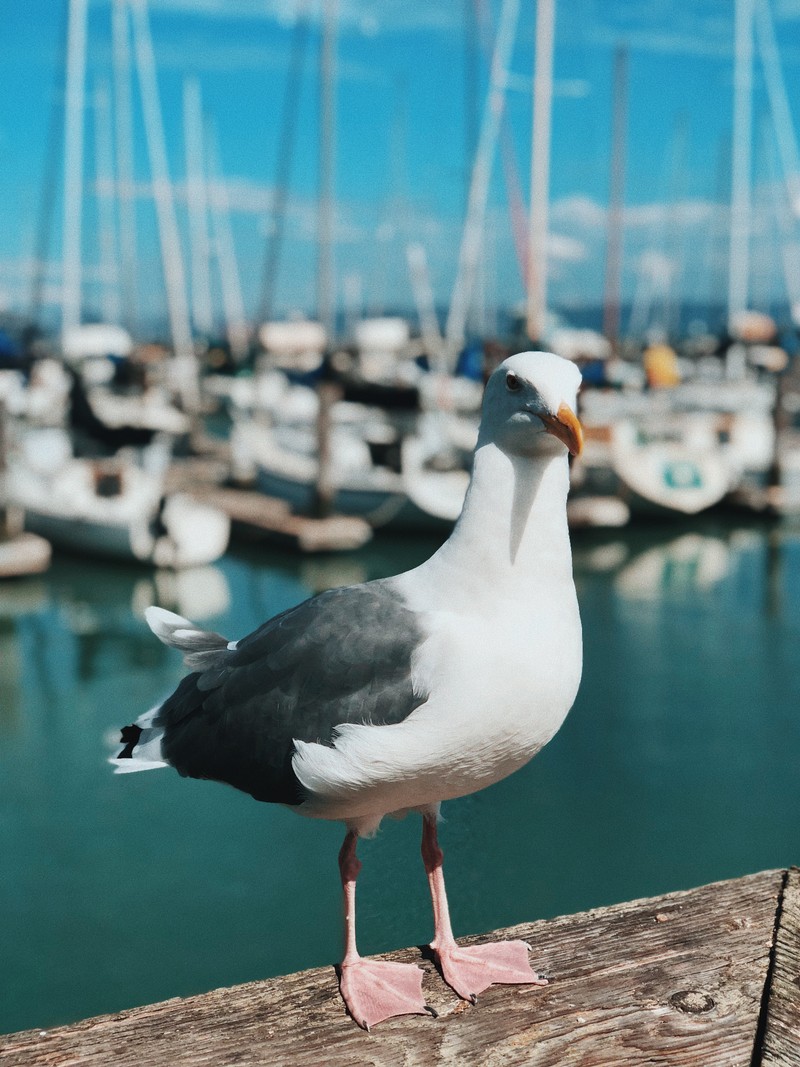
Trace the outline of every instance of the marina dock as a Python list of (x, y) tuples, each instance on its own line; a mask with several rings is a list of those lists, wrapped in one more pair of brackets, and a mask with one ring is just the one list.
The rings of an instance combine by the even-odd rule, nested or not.
[(218, 508), (228, 515), (236, 532), (249, 539), (263, 540), (306, 553), (356, 550), (371, 540), (372, 530), (366, 520), (350, 515), (333, 515), (318, 518), (294, 513), (285, 501), (253, 491), (219, 487), (204, 489), (193, 494), (199, 499)]
[[(548, 987), (491, 987), (475, 1007), (458, 999), (440, 978), (426, 949), (414, 948), (388, 954), (388, 959), (418, 963), (426, 970), (422, 988), (439, 1018), (407, 1017), (384, 1023), (366, 1035), (345, 1014), (331, 966), (102, 1016), (48, 1031), (32, 1030), (0, 1038), (1, 1067), (101, 1067), (223, 1064), (307, 1067), (388, 1067), (418, 1065), (485, 1067), (531, 1064), (541, 1067), (630, 1067), (647, 1064), (705, 1067), (776, 1067), (800, 1063), (800, 868), (765, 872), (689, 890), (498, 931), (492, 936), (522, 938), (532, 944), (534, 965), (551, 979)], [(466, 944), (487, 940), (485, 935), (463, 939)]]

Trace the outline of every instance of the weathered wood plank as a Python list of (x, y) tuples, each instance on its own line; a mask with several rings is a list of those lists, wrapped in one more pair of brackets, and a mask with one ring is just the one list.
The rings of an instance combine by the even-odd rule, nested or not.
[(774, 957), (766, 1015), (762, 1058), (760, 1063), (777, 1067), (797, 1067), (800, 1063), (800, 870), (794, 868), (788, 872), (784, 890), (774, 951)]
[(776, 910), (785, 872), (774, 871), (684, 892), (517, 927), (502, 933), (531, 942), (535, 965), (553, 978), (549, 987), (492, 987), (474, 1007), (457, 1000), (418, 949), (393, 953), (389, 958), (422, 963), (426, 971), (423, 989), (440, 1018), (409, 1017), (386, 1022), (369, 1035), (359, 1030), (344, 1014), (331, 967), (122, 1012), (47, 1032), (28, 1031), (0, 1039), (1, 1067), (97, 1067), (113, 1063), (117, 1067), (219, 1067), (223, 1065), (315, 1067), (406, 1067), (440, 1065), (494, 1067), (527, 1064), (543, 1067), (622, 1067), (649, 1064), (689, 1067), (750, 1067), (773, 938)]

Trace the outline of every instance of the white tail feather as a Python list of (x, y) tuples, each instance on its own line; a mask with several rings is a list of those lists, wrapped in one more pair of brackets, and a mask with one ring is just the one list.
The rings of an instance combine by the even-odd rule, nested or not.
[[(145, 610), (146, 621), (153, 632), (163, 643), (182, 652), (186, 666), (193, 670), (221, 669), (236, 646), (236, 642), (229, 642), (219, 634), (202, 630), (183, 617), (159, 607), (151, 606)], [(170, 766), (163, 756), (162, 746), (163, 730), (155, 724), (161, 705), (157, 705), (139, 717), (135, 725), (140, 731), (136, 740), (132, 741), (136, 733), (125, 734), (130, 728), (123, 729), (122, 751), (127, 751), (131, 754), (122, 758), (118, 755), (109, 760), (115, 767), (115, 773), (129, 773)]]
[(164, 643), (168, 645), (174, 645), (173, 636), (179, 630), (191, 631), (198, 629), (191, 622), (183, 617), (158, 606), (149, 606), (144, 613), (148, 625), (154, 634)]
[(135, 758), (121, 759), (113, 757), (107, 761), (115, 767), (114, 774), (124, 774), (168, 767), (168, 763), (163, 761), (149, 760), (140, 760)]
[(228, 640), (217, 633), (203, 630), (188, 620), (176, 614), (152, 605), (145, 612), (146, 621), (155, 635), (165, 644), (183, 652), (185, 665), (193, 670), (200, 670), (222, 666), (224, 655), (230, 651)]

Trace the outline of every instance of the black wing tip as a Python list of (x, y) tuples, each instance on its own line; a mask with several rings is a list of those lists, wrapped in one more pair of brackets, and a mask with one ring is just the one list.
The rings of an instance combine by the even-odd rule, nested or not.
[(131, 724), (122, 728), (119, 742), (125, 746), (116, 759), (132, 758), (134, 750), (142, 734), (142, 728), (135, 724)]

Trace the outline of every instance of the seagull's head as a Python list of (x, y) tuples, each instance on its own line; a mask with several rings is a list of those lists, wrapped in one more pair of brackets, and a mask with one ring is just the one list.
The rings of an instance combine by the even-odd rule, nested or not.
[(571, 455), (578, 455), (582, 449), (583, 437), (581, 426), (575, 413), (581, 374), (575, 364), (552, 353), (539, 351), (518, 353), (504, 360), (490, 376), (485, 391), (479, 444), (491, 442), (508, 454), (527, 456), (550, 456), (564, 453), (565, 448)]

